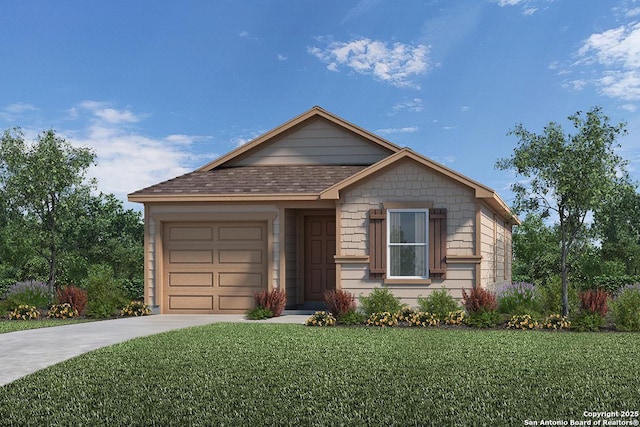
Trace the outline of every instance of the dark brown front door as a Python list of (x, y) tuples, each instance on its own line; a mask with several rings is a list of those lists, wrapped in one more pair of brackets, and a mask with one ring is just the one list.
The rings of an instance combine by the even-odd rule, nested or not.
[(304, 233), (305, 249), (304, 255), (305, 261), (304, 265), (305, 283), (305, 301), (323, 301), (325, 290), (333, 290), (336, 286), (335, 262), (334, 258), (336, 251), (336, 229), (335, 216), (321, 215), (317, 216), (305, 216), (304, 225)]

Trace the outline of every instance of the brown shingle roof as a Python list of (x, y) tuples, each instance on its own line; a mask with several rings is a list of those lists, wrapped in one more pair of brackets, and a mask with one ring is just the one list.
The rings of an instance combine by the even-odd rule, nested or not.
[(284, 165), (280, 166), (253, 166), (222, 168), (208, 171), (198, 170), (134, 192), (129, 196), (154, 195), (210, 195), (265, 194), (318, 193), (360, 171), (367, 166), (311, 165)]

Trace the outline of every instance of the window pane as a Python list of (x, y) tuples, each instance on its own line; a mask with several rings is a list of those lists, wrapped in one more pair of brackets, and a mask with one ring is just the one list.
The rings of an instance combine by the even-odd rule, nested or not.
[(426, 212), (391, 212), (389, 217), (390, 225), (390, 243), (426, 243)]
[(390, 276), (417, 276), (424, 277), (427, 275), (426, 268), (426, 246), (407, 246), (399, 245), (399, 246), (390, 246)]

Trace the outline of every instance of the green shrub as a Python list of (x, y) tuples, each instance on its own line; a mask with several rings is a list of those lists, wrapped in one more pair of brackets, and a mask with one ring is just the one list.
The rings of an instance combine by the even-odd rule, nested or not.
[(408, 321), (409, 326), (415, 326), (424, 327), (437, 326), (439, 323), (439, 317), (435, 314), (419, 311), (421, 312), (416, 312), (409, 316)]
[(611, 293), (615, 293), (620, 289), (630, 284), (639, 283), (640, 281), (640, 276), (636, 275), (617, 275), (613, 276), (607, 275), (603, 275), (601, 276), (596, 276), (591, 279), (587, 285), (589, 288), (593, 289), (598, 288), (603, 289)]
[(618, 290), (610, 304), (611, 317), (617, 330), (624, 331), (640, 331), (640, 285), (628, 285)]
[(444, 319), (444, 322), (448, 325), (460, 325), (464, 324), (465, 320), (465, 312), (462, 310), (454, 310), (456, 311), (449, 312)]
[(540, 324), (540, 328), (545, 329), (553, 329), (555, 330), (570, 329), (571, 323), (567, 318), (558, 314), (551, 314), (544, 319)]
[(328, 309), (336, 318), (341, 318), (345, 313), (356, 310), (355, 296), (348, 292), (343, 290), (329, 290), (324, 293), (324, 299)]
[(144, 280), (141, 278), (135, 278), (131, 279), (122, 279), (121, 284), (125, 294), (125, 297), (131, 300), (140, 300), (144, 298)]
[(147, 305), (140, 301), (131, 301), (121, 310), (120, 315), (124, 317), (137, 316), (146, 316), (151, 314), (151, 309)]
[(445, 319), (449, 312), (457, 311), (460, 307), (459, 304), (448, 292), (444, 287), (440, 290), (436, 290), (430, 293), (426, 298), (418, 297), (417, 301), (418, 303), (418, 311), (431, 313), (436, 315), (441, 320)]
[(506, 285), (499, 289), (497, 293), (498, 311), (505, 314), (520, 315), (529, 314), (536, 318), (542, 310), (542, 305), (537, 297), (537, 293), (536, 288), (533, 284), (524, 282), (515, 282)]
[(523, 315), (516, 315), (512, 316), (506, 326), (507, 329), (518, 329), (529, 330), (534, 329), (538, 327), (538, 322), (532, 318), (528, 313)]
[(359, 299), (362, 311), (369, 318), (372, 314), (382, 312), (397, 313), (403, 308), (403, 304), (401, 304), (400, 299), (394, 296), (388, 288), (375, 288), (368, 296), (360, 295)]
[(78, 317), (79, 314), (77, 309), (74, 308), (71, 304), (67, 303), (63, 303), (61, 304), (55, 304), (51, 306), (48, 313), (48, 317), (51, 318), (64, 319)]
[(24, 305), (20, 305), (12, 310), (9, 314), (9, 320), (28, 320), (37, 319), (40, 315), (40, 311), (34, 306)]
[(368, 317), (367, 321), (367, 325), (372, 326), (389, 327), (398, 326), (398, 313), (395, 312), (393, 313), (386, 311), (384, 312), (377, 312), (373, 313)]
[(8, 311), (13, 310), (21, 305), (35, 306), (36, 308), (45, 309), (49, 307), (51, 301), (48, 284), (32, 280), (28, 280), (30, 281), (18, 282), (9, 287), (5, 294), (5, 299), (3, 303), (3, 308)]
[(337, 322), (346, 326), (359, 325), (366, 323), (367, 317), (363, 314), (357, 311), (352, 309), (346, 312), (339, 317), (338, 316)]
[(103, 265), (95, 265), (90, 268), (88, 276), (83, 285), (88, 295), (88, 302), (85, 310), (87, 317), (96, 318), (107, 318), (115, 316), (129, 301), (124, 297), (124, 293), (120, 283), (114, 276), (111, 267)]
[(317, 311), (310, 317), (305, 321), (305, 326), (331, 326), (335, 325), (336, 321), (335, 317), (329, 312), (321, 311)]
[[(541, 311), (544, 313), (557, 313), (562, 312), (562, 283), (560, 277), (553, 277), (547, 284), (538, 286), (536, 289), (537, 293), (537, 298), (541, 304)], [(580, 302), (577, 291), (571, 283), (569, 283), (568, 292), (569, 308), (570, 314), (579, 309)]]
[(491, 328), (495, 327), (502, 322), (502, 315), (495, 310), (491, 311), (476, 311), (469, 314), (465, 317), (465, 323), (469, 326), (480, 328)]
[(274, 317), (273, 313), (269, 308), (258, 306), (260, 307), (256, 307), (246, 312), (246, 318), (250, 320), (261, 320)]
[(572, 329), (581, 332), (596, 332), (605, 325), (605, 321), (604, 317), (597, 313), (593, 313), (585, 310), (580, 312), (572, 318), (571, 325)]

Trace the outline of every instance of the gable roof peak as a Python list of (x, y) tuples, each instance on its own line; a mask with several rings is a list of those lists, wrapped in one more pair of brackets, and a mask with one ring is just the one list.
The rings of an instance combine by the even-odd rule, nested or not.
[(293, 128), (303, 123), (318, 117), (322, 118), (340, 127), (388, 150), (392, 153), (398, 152), (402, 148), (387, 140), (364, 129), (316, 105), (310, 109), (288, 121), (228, 153), (197, 169), (201, 171), (211, 170), (231, 161), (236, 158), (255, 149), (262, 144), (274, 139)]

